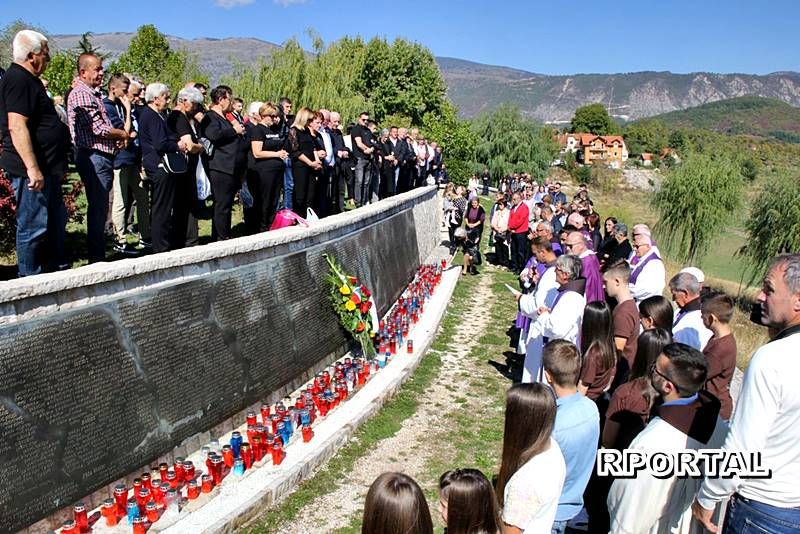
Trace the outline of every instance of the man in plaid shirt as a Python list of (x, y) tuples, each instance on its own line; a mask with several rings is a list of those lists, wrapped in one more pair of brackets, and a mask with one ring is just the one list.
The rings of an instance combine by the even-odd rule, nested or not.
[(78, 76), (73, 83), (73, 88), (68, 97), (67, 111), (69, 128), (75, 147), (75, 158), (78, 171), (84, 184), (88, 202), (87, 227), (89, 263), (105, 260), (105, 239), (104, 230), (108, 212), (109, 194), (113, 187), (113, 159), (120, 146), (127, 140), (128, 134), (125, 130), (113, 128), (104, 106), (98, 89), (102, 83), (104, 72), (101, 59), (95, 55), (83, 53), (78, 60)]

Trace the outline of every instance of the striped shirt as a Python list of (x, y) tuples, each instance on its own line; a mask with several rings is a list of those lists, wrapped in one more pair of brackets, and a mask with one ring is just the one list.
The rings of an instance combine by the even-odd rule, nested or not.
[(107, 154), (114, 155), (117, 151), (116, 141), (105, 138), (113, 127), (105, 109), (100, 94), (78, 79), (68, 97), (67, 108), (68, 124), (73, 141), (77, 148), (85, 148), (97, 150)]

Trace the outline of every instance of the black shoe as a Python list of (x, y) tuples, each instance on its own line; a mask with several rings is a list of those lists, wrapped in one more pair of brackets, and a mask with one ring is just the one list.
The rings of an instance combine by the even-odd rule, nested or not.
[(120, 253), (126, 255), (136, 255), (140, 253), (136, 248), (131, 245), (127, 243), (122, 244), (120, 243), (116, 243), (113, 248), (115, 252)]
[(152, 249), (152, 243), (140, 239), (138, 244), (135, 247), (137, 251), (151, 251)]

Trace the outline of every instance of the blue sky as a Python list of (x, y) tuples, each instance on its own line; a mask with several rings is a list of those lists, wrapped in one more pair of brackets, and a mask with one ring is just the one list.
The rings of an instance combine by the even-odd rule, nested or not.
[[(647, 70), (737, 72), (760, 74), (785, 70), (800, 71), (800, 53), (792, 36), (796, 33), (796, 1), (708, 0), (581, 2), (522, 0), (382, 2), (342, 0), (144, 0), (134, 1), (65, 0), (0, 0), (0, 27), (19, 17), (56, 34), (91, 32), (129, 32), (146, 23), (153, 23), (164, 33), (186, 38), (205, 37), (254, 37), (278, 43), (296, 35), (309, 48), (304, 29), (313, 28), (328, 42), (346, 35), (404, 37), (425, 44), (436, 54), (548, 74), (611, 73)], [(124, 9), (136, 5), (136, 11)]]

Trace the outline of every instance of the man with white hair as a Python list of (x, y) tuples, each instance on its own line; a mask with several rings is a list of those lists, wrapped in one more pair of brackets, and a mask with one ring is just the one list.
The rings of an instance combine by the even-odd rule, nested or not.
[(104, 72), (101, 58), (92, 53), (82, 53), (78, 59), (78, 76), (69, 95), (67, 107), (68, 123), (76, 149), (75, 163), (84, 185), (88, 203), (87, 222), (88, 256), (91, 263), (105, 260), (105, 240), (104, 229), (108, 212), (109, 196), (113, 186), (113, 160), (121, 145), (128, 140), (129, 134), (124, 129), (114, 128), (109, 118), (98, 89), (103, 82)]
[(588, 248), (587, 244), (587, 240), (583, 233), (579, 231), (573, 231), (568, 234), (564, 243), (566, 248), (567, 253), (578, 257), (582, 264), (581, 277), (585, 279), (585, 295), (587, 303), (597, 301), (605, 301), (605, 295), (602, 274), (601, 275), (599, 261), (595, 253)]
[(681, 271), (670, 280), (669, 287), (673, 301), (679, 306), (674, 315), (673, 326), (673, 340), (693, 347), (702, 351), (714, 333), (704, 325), (701, 313), (701, 302), (700, 293), (701, 287), (695, 275)]
[(665, 284), (666, 270), (663, 262), (652, 243), (650, 236), (643, 233), (635, 233), (632, 247), (634, 251), (630, 263), (632, 269), (629, 286), (631, 294), (638, 305), (643, 300), (651, 296), (662, 295)]
[(16, 211), (16, 248), (19, 276), (27, 276), (64, 267), (64, 247), (66, 212), (62, 197), (61, 182), (66, 173), (69, 144), (69, 131), (61, 120), (40, 79), (50, 59), (48, 42), (46, 36), (31, 30), (21, 30), (13, 39), (13, 53), (14, 61), (0, 81), (0, 141), (3, 147), (0, 163), (11, 182), (15, 193)]
[(351, 150), (345, 143), (343, 134), (340, 127), (341, 115), (335, 111), (330, 111), (328, 130), (331, 136), (335, 161), (332, 194), (332, 207), (333, 213), (340, 213), (344, 211), (347, 192), (348, 177), (353, 173), (350, 167), (351, 155)]

